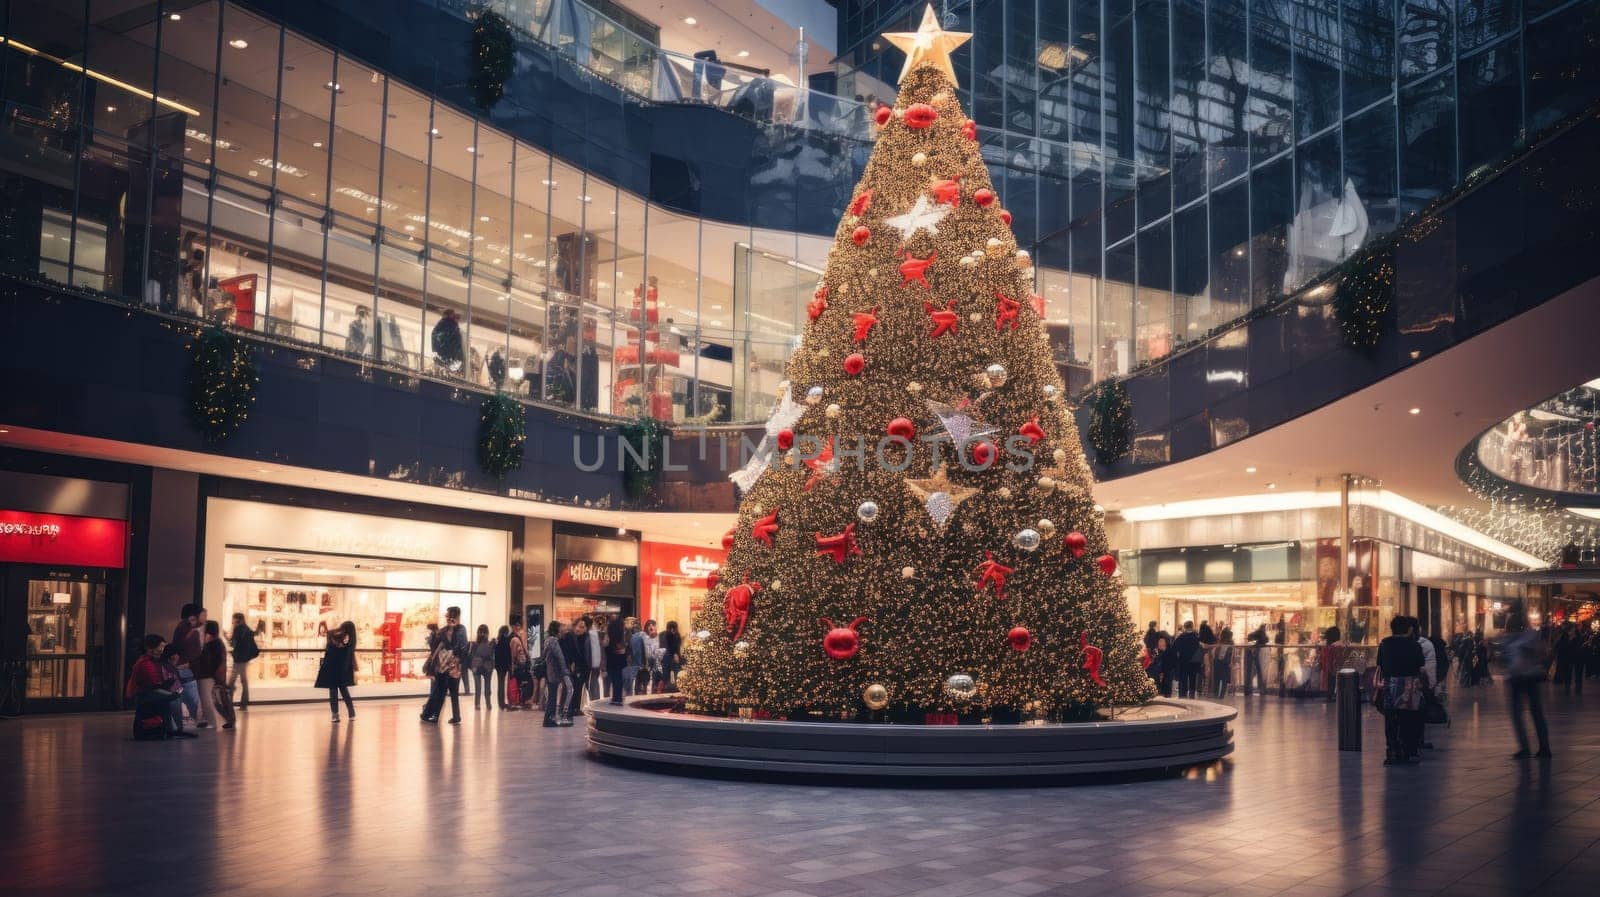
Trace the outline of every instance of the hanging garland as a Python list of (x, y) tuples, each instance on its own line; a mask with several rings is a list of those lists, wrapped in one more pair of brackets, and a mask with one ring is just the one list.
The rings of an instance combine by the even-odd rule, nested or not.
[(487, 113), (504, 95), (506, 82), (513, 73), (515, 48), (511, 26), (503, 16), (491, 10), (481, 10), (477, 16), (473, 31), (471, 70), (469, 86), (479, 107)]
[(501, 391), (483, 401), (481, 409), (478, 446), (479, 463), (484, 472), (498, 479), (521, 466), (526, 432), (525, 412), (521, 403), (513, 397)]
[(1131, 452), (1134, 422), (1132, 402), (1121, 381), (1112, 379), (1090, 389), (1084, 399), (1090, 409), (1089, 440), (1095, 452), (1097, 464), (1108, 467)]
[(228, 438), (245, 422), (256, 399), (255, 391), (261, 379), (251, 357), (250, 348), (243, 340), (214, 325), (200, 333), (189, 345), (191, 361), (188, 385), (188, 413), (192, 423), (209, 443), (218, 443)]
[(649, 416), (643, 416), (619, 427), (619, 435), (625, 447), (620, 447), (625, 493), (630, 500), (643, 505), (653, 498), (664, 455), (664, 446), (667, 434), (666, 428), (660, 422)]
[(1350, 261), (1338, 278), (1336, 292), (1332, 304), (1344, 343), (1353, 350), (1369, 354), (1377, 347), (1384, 333), (1395, 299), (1395, 240), (1381, 237), (1363, 247)]

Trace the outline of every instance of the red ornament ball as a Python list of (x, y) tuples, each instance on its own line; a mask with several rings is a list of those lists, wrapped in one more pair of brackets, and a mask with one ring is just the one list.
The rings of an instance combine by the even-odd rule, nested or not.
[(977, 140), (977, 131), (976, 124), (973, 120), (967, 119), (962, 123), (962, 134), (967, 140)]
[(1064, 542), (1071, 551), (1075, 557), (1081, 557), (1086, 550), (1087, 542), (1085, 535), (1077, 531), (1071, 531), (1064, 538)]
[(1099, 557), (1096, 562), (1099, 569), (1103, 574), (1109, 577), (1115, 575), (1118, 568), (1117, 560), (1113, 555), (1105, 554)]
[(871, 238), (871, 231), (866, 225), (859, 225), (851, 232), (851, 240), (858, 246), (864, 245)]
[(1012, 215), (1008, 210), (1002, 209), (998, 214), (1005, 225), (1010, 226), (1012, 222)]
[(713, 570), (706, 575), (706, 585), (707, 589), (714, 589), (720, 581), (720, 574), (719, 570)]
[(903, 417), (897, 417), (888, 424), (887, 431), (888, 435), (909, 440), (915, 439), (916, 428), (912, 421)]
[(995, 193), (988, 188), (980, 188), (973, 193), (973, 199), (980, 207), (988, 207), (995, 201), (996, 197)]
[(731, 528), (722, 536), (721, 545), (724, 550), (731, 550), (734, 544), (735, 538), (735, 530)]
[(985, 439), (974, 442), (970, 451), (972, 460), (975, 466), (982, 468), (986, 468), (993, 464), (997, 454), (994, 444)]
[(843, 368), (846, 373), (850, 375), (857, 375), (861, 373), (865, 366), (865, 357), (860, 353), (852, 353), (843, 360)]
[(1020, 625), (1012, 628), (1009, 632), (1007, 637), (1011, 647), (1018, 652), (1026, 652), (1032, 644), (1031, 632), (1026, 628)]
[(847, 625), (834, 625), (831, 620), (823, 618), (821, 622), (825, 630), (823, 641), (824, 651), (831, 659), (841, 661), (854, 657), (860, 649), (860, 638), (856, 630), (857, 625), (866, 621), (866, 617), (859, 617)]
[(776, 433), (777, 446), (780, 451), (787, 451), (793, 446), (795, 435), (792, 429), (784, 428)]
[(881, 127), (887, 124), (892, 117), (893, 112), (891, 107), (884, 105), (880, 105), (876, 110), (874, 114), (874, 119), (877, 125)]
[(915, 103), (908, 107), (904, 114), (904, 119), (907, 125), (914, 129), (926, 129), (938, 118), (938, 111), (932, 106), (925, 103)]

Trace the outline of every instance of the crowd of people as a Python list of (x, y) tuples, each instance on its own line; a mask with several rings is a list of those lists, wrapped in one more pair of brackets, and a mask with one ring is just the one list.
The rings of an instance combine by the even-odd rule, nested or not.
[[(568, 726), (586, 703), (605, 699), (619, 705), (627, 695), (673, 691), (683, 666), (683, 639), (675, 620), (659, 630), (657, 622), (614, 614), (583, 615), (570, 622), (551, 622), (536, 653), (530, 647), (522, 616), (515, 613), (493, 638), (487, 625), (479, 625), (470, 638), (458, 607), (448, 607), (441, 623), (430, 624), (424, 673), (431, 685), (420, 715), (424, 722), (437, 724), (448, 699), (451, 725), (461, 723), (460, 695), (473, 697), (474, 710), (528, 710), (543, 706), (546, 727)], [(249, 710), (249, 667), (261, 652), (243, 614), (234, 614), (228, 639), (200, 604), (185, 605), (170, 640), (159, 634), (145, 635), (124, 692), (135, 708), (134, 734), (140, 738), (191, 738), (207, 728), (234, 729), (237, 711)], [(332, 723), (339, 723), (341, 701), (348, 720), (357, 717), (350, 689), (356, 686), (356, 626), (347, 620), (328, 633), (314, 687), (327, 691)]]

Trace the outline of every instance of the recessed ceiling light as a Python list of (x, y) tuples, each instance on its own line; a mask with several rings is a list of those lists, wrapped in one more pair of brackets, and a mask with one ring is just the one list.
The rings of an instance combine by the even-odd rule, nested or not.
[(689, 26), (693, 26), (697, 24), (697, 20), (694, 16), (684, 17), (683, 22)]
[(415, 226), (410, 224), (404, 225), (404, 231), (411, 232), (415, 231)]
[(549, 179), (542, 179), (541, 183), (545, 186), (550, 187), (556, 186), (555, 182)]
[(318, 140), (319, 141), (313, 141), (313, 148), (320, 148), (324, 145), (322, 141)]
[(534, 234), (529, 233), (525, 233), (521, 235), (523, 239), (532, 239)]
[(1414, 415), (1418, 415), (1421, 413), (1421, 409), (1418, 407), (1413, 407), (1409, 409), (1409, 414)]
[(180, 21), (182, 17), (180, 13), (174, 12), (169, 15), (169, 20), (175, 22)]
[(1257, 472), (1257, 467), (1253, 466), (1249, 466), (1244, 469), (1247, 474), (1253, 474)]
[(482, 222), (488, 222), (492, 219), (487, 215), (481, 215), (479, 219), (481, 223)]
[(248, 176), (253, 177), (258, 177), (258, 171), (254, 169), (248, 170)]
[(469, 153), (475, 153), (475, 146), (468, 146), (465, 150)]
[(434, 127), (430, 129), (429, 133), (434, 136), (438, 136), (440, 132), (438, 128)]
[(248, 48), (249, 44), (248, 41), (242, 38), (236, 38), (229, 41), (230, 46), (235, 49), (242, 50)]
[(107, 113), (114, 113), (117, 111), (117, 107), (113, 105), (109, 105), (104, 108)]
[(1270, 482), (1265, 485), (1270, 490), (1276, 490), (1276, 482)]
[(747, 58), (750, 56), (750, 52), (747, 50), (741, 50), (736, 54), (740, 58)]
[(337, 82), (331, 80), (325, 83), (325, 88), (337, 92), (342, 92), (342, 85)]
[(265, 474), (273, 472), (268, 468), (256, 468), (256, 472)]

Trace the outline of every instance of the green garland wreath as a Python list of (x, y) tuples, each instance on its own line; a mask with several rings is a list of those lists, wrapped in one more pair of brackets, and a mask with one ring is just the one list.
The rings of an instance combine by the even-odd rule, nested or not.
[(471, 69), (468, 84), (479, 107), (486, 113), (503, 97), (506, 83), (514, 71), (515, 44), (510, 24), (501, 14), (485, 9), (478, 12), (473, 31)]
[(246, 421), (255, 402), (260, 376), (253, 362), (249, 345), (238, 337), (214, 325), (199, 333), (189, 346), (191, 358), (188, 385), (188, 416), (208, 443), (218, 443), (228, 438)]
[(478, 439), (478, 460), (483, 471), (499, 480), (522, 465), (526, 434), (526, 422), (524, 406), (517, 399), (503, 392), (498, 392), (482, 402)]
[(644, 504), (653, 499), (664, 457), (664, 447), (667, 431), (662, 423), (649, 416), (641, 416), (619, 427), (619, 437), (632, 451), (625, 447), (620, 448), (623, 471), (624, 494), (635, 503)]
[(1120, 380), (1107, 380), (1089, 391), (1084, 398), (1091, 412), (1088, 432), (1090, 445), (1094, 449), (1097, 463), (1107, 467), (1131, 453), (1134, 423), (1132, 401)]

